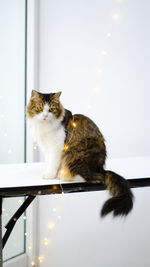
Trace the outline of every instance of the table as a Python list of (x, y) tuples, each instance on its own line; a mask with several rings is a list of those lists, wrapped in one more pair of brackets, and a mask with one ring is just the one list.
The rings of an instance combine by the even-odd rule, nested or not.
[[(2, 260), (2, 250), (6, 243), (12, 230), (20, 216), (21, 216), (37, 195), (42, 195), (57, 194), (68, 193), (81, 192), (94, 191), (105, 190), (105, 186), (101, 183), (89, 183), (85, 182), (83, 178), (78, 175), (73, 181), (69, 182), (60, 181), (59, 179), (44, 180), (42, 177), (42, 173), (44, 168), (45, 163), (24, 163), (22, 164), (1, 164), (0, 167), (0, 267), (3, 267)], [(110, 169), (120, 174), (127, 179), (128, 179), (130, 187), (134, 188), (139, 187), (143, 187), (150, 186), (150, 158), (146, 157), (147, 158), (131, 158), (113, 159), (107, 160), (106, 169)], [(9, 221), (5, 227), (7, 229), (5, 234), (2, 239), (2, 224), (1, 220), (2, 206), (2, 198), (13, 197), (19, 197), (22, 196), (27, 196), (24, 202), (12, 217)]]

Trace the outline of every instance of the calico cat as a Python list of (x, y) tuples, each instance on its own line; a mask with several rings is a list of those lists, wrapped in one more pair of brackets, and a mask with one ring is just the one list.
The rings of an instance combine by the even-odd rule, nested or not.
[(44, 179), (52, 179), (56, 177), (66, 180), (72, 180), (77, 175), (81, 175), (87, 182), (98, 181), (103, 183), (109, 191), (112, 197), (105, 202), (101, 211), (101, 216), (104, 216), (111, 212), (116, 216), (120, 215), (123, 216), (127, 215), (131, 210), (133, 206), (133, 195), (126, 180), (122, 177), (114, 172), (105, 170), (104, 166), (106, 158), (106, 149), (103, 136), (93, 121), (84, 115), (78, 114), (72, 115), (71, 112), (63, 107), (59, 99), (62, 92), (45, 94), (33, 90), (30, 100), (27, 106), (27, 116), (31, 126), (33, 137), (39, 145), (45, 156), (47, 167), (44, 174)]

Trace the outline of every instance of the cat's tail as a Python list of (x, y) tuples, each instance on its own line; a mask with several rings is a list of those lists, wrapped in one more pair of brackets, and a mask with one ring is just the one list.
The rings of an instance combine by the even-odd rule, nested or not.
[(101, 211), (101, 215), (102, 217), (106, 215), (111, 212), (113, 212), (113, 215), (116, 216), (126, 216), (132, 210), (133, 206), (133, 195), (130, 189), (127, 181), (122, 177), (114, 172), (110, 171), (107, 171), (103, 170), (103, 177), (104, 178), (100, 179), (106, 186), (106, 187), (109, 191), (112, 197), (105, 202), (103, 206)]

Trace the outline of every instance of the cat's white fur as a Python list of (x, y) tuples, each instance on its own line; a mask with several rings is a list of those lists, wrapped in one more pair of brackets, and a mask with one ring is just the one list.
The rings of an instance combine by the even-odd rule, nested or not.
[(43, 178), (48, 179), (52, 179), (56, 177), (57, 176), (57, 172), (60, 164), (61, 156), (64, 146), (65, 136), (65, 132), (64, 128), (61, 123), (64, 114), (58, 119), (56, 119), (54, 115), (50, 112), (49, 111), (49, 107), (47, 103), (44, 107), (43, 112), (41, 112), (37, 115), (32, 118), (29, 119), (31, 130), (34, 140), (37, 142), (41, 149), (44, 154), (46, 162), (46, 169), (43, 175)]

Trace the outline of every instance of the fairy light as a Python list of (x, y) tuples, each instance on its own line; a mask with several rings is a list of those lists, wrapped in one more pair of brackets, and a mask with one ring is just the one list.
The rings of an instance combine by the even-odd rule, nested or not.
[(112, 19), (115, 21), (119, 21), (120, 18), (120, 14), (118, 12), (114, 12), (112, 16)]
[(26, 216), (24, 216), (23, 219), (26, 220)]
[(98, 74), (101, 78), (103, 76), (104, 72), (103, 68), (101, 67), (99, 67), (97, 71)]
[(98, 87), (94, 88), (93, 87), (93, 92), (97, 94), (100, 92), (100, 88)]
[(9, 149), (8, 152), (8, 154), (12, 154), (12, 149)]
[(75, 121), (71, 121), (71, 125), (75, 128), (77, 127), (77, 123)]
[(67, 143), (65, 143), (64, 146), (63, 152), (64, 151), (68, 150), (69, 147)]
[(50, 240), (48, 238), (44, 238), (44, 245), (47, 246), (50, 244)]
[(55, 228), (55, 223), (52, 221), (50, 221), (48, 225), (48, 227), (51, 231), (52, 230)]
[(110, 32), (108, 32), (106, 36), (108, 37), (106, 38), (111, 38), (111, 36), (112, 36)]
[(55, 208), (53, 208), (52, 211), (55, 212), (58, 210)]
[(39, 262), (42, 263), (44, 259), (44, 255), (43, 257), (42, 255), (38, 257)]
[(92, 109), (92, 107), (89, 103), (87, 107), (89, 110)]
[(27, 248), (31, 251), (32, 250), (32, 246), (30, 246)]
[(25, 232), (24, 235), (27, 236), (27, 232)]
[(74, 116), (73, 115), (73, 120), (70, 121), (71, 124), (73, 128), (69, 141), (64, 144), (63, 152), (67, 151), (69, 147), (69, 144), (72, 138), (74, 133), (74, 129), (77, 128), (77, 124), (74, 120)]
[(59, 214), (58, 219), (61, 220), (62, 218), (61, 214), (60, 216)]
[(107, 52), (106, 49), (103, 49), (101, 52), (102, 55), (105, 56), (109, 54)]
[(35, 262), (33, 261), (32, 260), (31, 265), (34, 267), (35, 267)]

